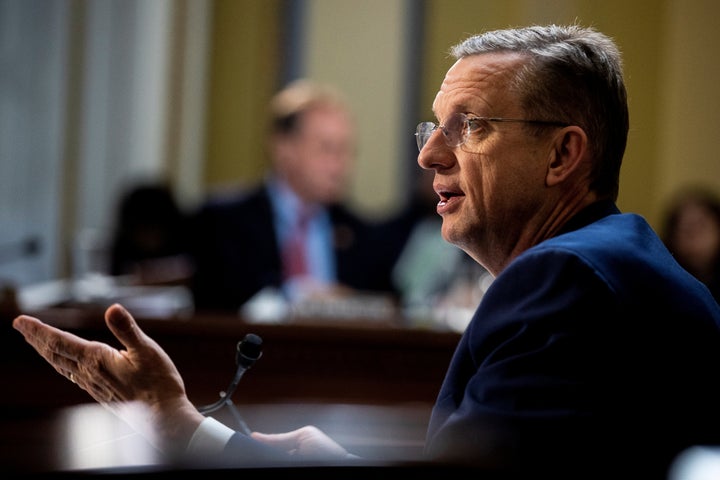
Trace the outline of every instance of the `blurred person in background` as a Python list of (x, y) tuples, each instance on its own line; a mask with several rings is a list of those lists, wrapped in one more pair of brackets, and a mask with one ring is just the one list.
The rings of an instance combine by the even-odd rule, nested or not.
[(271, 166), (263, 182), (256, 187), (233, 195), (212, 197), (200, 209), (195, 218), (194, 238), (195, 275), (192, 286), (196, 309), (235, 312), (258, 293), (267, 289), (280, 292), (290, 304), (306, 298), (342, 296), (358, 291), (390, 289), (388, 267), (378, 265), (370, 239), (369, 222), (346, 206), (345, 202), (356, 157), (356, 129), (355, 120), (343, 95), (333, 87), (301, 79), (289, 84), (275, 95), (269, 106), (270, 118), (268, 149)]
[(164, 183), (152, 182), (144, 182), (128, 187), (118, 201), (115, 224), (110, 244), (108, 273), (113, 276), (128, 276), (132, 284), (153, 285), (187, 285), (193, 274), (193, 264), (190, 256), (189, 229), (189, 217), (180, 207), (171, 188)]
[(664, 242), (679, 264), (705, 284), (710, 290), (716, 300), (720, 303), (720, 196), (710, 189), (698, 186), (685, 188), (676, 193), (666, 209), (662, 227), (662, 234)]

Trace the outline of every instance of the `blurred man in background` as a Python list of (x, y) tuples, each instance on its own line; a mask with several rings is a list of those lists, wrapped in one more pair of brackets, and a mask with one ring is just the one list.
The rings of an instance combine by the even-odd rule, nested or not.
[(192, 284), (196, 309), (237, 312), (242, 305), (264, 289), (278, 290), (290, 303), (309, 297), (343, 295), (353, 291), (387, 289), (390, 283), (388, 268), (373, 261), (368, 221), (344, 206), (356, 155), (356, 125), (345, 98), (332, 87), (298, 79), (276, 94), (270, 105), (270, 127), (268, 149), (272, 165), (263, 183), (256, 188), (233, 196), (213, 198), (201, 208), (196, 218), (194, 251), (196, 273)]

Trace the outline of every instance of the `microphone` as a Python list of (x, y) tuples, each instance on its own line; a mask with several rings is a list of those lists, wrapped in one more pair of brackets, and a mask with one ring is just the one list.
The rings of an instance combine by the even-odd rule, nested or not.
[(262, 339), (257, 335), (251, 333), (246, 335), (242, 341), (237, 343), (236, 360), (236, 364), (242, 366), (247, 370), (262, 356)]
[(256, 361), (262, 356), (262, 339), (257, 335), (251, 333), (246, 335), (242, 341), (238, 342), (235, 359), (237, 366), (236, 372), (226, 391), (220, 392), (220, 399), (212, 404), (198, 407), (198, 411), (204, 415), (214, 412), (226, 405), (232, 405), (232, 396), (240, 380), (246, 371), (253, 366)]

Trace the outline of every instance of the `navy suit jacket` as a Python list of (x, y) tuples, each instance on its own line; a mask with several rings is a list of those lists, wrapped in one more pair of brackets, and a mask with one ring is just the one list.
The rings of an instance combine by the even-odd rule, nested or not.
[[(274, 228), (272, 208), (267, 188), (264, 184), (254, 189), (237, 195), (210, 199), (193, 217), (193, 254), (195, 265), (195, 274), (191, 285), (196, 309), (207, 310), (237, 312), (239, 307), (255, 294), (265, 287), (280, 287), (282, 283), (282, 268), (278, 238)], [(373, 250), (377, 250), (375, 236), (368, 222), (341, 205), (331, 205), (328, 210), (333, 227), (333, 245), (336, 262), (338, 281), (342, 284), (360, 290), (382, 291), (389, 283), (389, 267), (378, 263), (373, 257)]]
[[(572, 219), (561, 233), (520, 254), (493, 282), (460, 340), (433, 409), (426, 440), (427, 460), (468, 463), (494, 472), (528, 478), (543, 474), (581, 478), (624, 478), (637, 473), (642, 478), (665, 478), (671, 462), (680, 451), (694, 444), (720, 444), (720, 396), (717, 385), (720, 369), (720, 308), (705, 286), (680, 267), (642, 216), (620, 213), (612, 202), (598, 202)], [(238, 456), (253, 451), (248, 439), (236, 434), (226, 450)]]
[(707, 288), (680, 267), (645, 220), (636, 214), (621, 214), (611, 202), (601, 202), (586, 209), (569, 223), (560, 234), (522, 253), (494, 280), (463, 335), (455, 353), (435, 405), (428, 430), (426, 449), (430, 457), (477, 462), (505, 471), (568, 470), (581, 477), (639, 473), (645, 478), (664, 478), (676, 454), (693, 444), (720, 444), (720, 397), (716, 383), (720, 369), (720, 309)]

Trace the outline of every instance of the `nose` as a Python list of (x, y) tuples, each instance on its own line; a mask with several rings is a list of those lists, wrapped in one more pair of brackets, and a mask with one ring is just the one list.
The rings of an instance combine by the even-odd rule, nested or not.
[(419, 166), (424, 169), (431, 170), (437, 170), (449, 167), (455, 160), (453, 152), (446, 144), (444, 137), (440, 128), (437, 128), (432, 134), (426, 143), (420, 151), (417, 160)]

